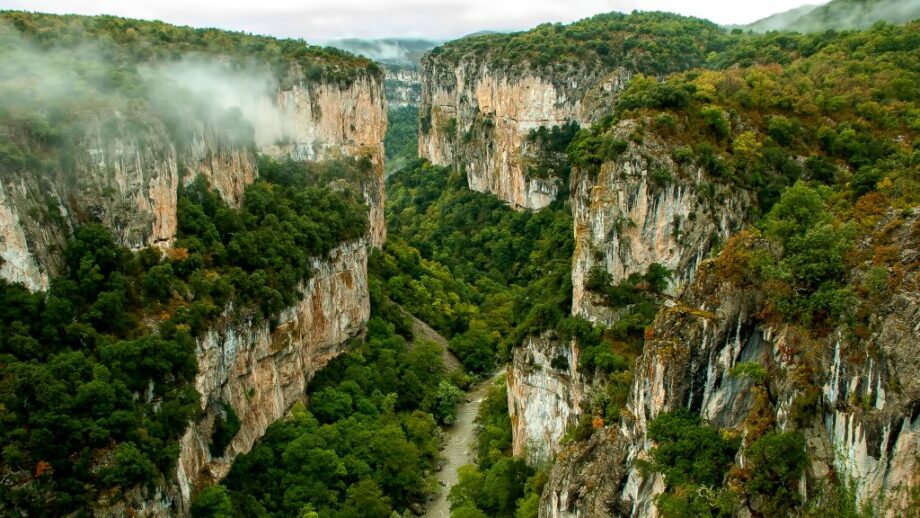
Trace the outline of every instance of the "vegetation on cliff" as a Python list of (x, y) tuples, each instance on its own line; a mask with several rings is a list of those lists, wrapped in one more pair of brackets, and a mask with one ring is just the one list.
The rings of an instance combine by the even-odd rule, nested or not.
[[(725, 70), (697, 70), (673, 75), (662, 81), (640, 75), (633, 79), (617, 101), (613, 115), (582, 131), (568, 148), (571, 163), (590, 172), (621, 154), (628, 142), (613, 135), (613, 129), (620, 119), (642, 120), (643, 131), (653, 133), (671, 146), (675, 163), (691, 163), (704, 169), (709, 181), (733, 184), (757, 194), (756, 214), (765, 214), (785, 188), (802, 178), (832, 186), (849, 182), (869, 188), (889, 171), (909, 164), (913, 140), (918, 130), (917, 89), (912, 87), (920, 78), (920, 39), (917, 24), (900, 27), (881, 25), (865, 32), (829, 36), (772, 35), (767, 38), (785, 38), (788, 49), (785, 64), (758, 64)], [(820, 49), (801, 56), (805, 48), (813, 47), (821, 37)], [(742, 52), (746, 45), (733, 46), (726, 54)], [(641, 132), (629, 138), (642, 140)]]
[(387, 131), (384, 142), (385, 150), (385, 170), (388, 175), (411, 165), (418, 157), (418, 146), (417, 137), (419, 125), (418, 118), (418, 108), (414, 106), (403, 106), (389, 109)]
[(665, 13), (643, 12), (629, 15), (620, 13), (605, 13), (570, 24), (543, 24), (529, 31), (513, 33), (497, 33), (464, 38), (450, 42), (431, 51), (428, 58), (456, 66), (462, 61), (520, 72), (540, 72), (551, 77), (557, 71), (564, 71), (567, 67), (590, 70), (594, 68), (610, 69), (620, 66), (640, 72), (658, 75), (686, 69), (702, 65), (709, 53), (720, 50), (727, 40), (725, 33), (719, 26), (707, 21)]
[(408, 346), (409, 324), (379, 289), (379, 282), (372, 282), (372, 314), (364, 343), (354, 343), (345, 354), (334, 359), (311, 381), (309, 406), (296, 405), (290, 416), (272, 425), (250, 452), (238, 457), (223, 484), (200, 493), (193, 506), (193, 516), (287, 516), (386, 517), (426, 498), (432, 483), (429, 476), (438, 460), (439, 446), (438, 423), (452, 415), (457, 401), (437, 344), (423, 342)]
[[(196, 373), (195, 338), (230, 305), (246, 318), (267, 319), (299, 298), (298, 284), (310, 276), (309, 257), (321, 257), (342, 241), (360, 238), (367, 233), (366, 209), (350, 191), (331, 191), (308, 184), (310, 168), (349, 171), (353, 164), (310, 166), (263, 161), (264, 177), (246, 189), (242, 209), (233, 210), (199, 180), (180, 193), (179, 240), (166, 255), (153, 247), (134, 253), (116, 244), (106, 228), (93, 224), (79, 228), (64, 253), (66, 272), (52, 281), (48, 293), (29, 293), (23, 286), (0, 282), (0, 415), (3, 452), (0, 467), (12, 483), (0, 485), (0, 511), (33, 515), (60, 514), (87, 508), (105, 495), (109, 498), (136, 487), (149, 487), (174, 472), (180, 435), (199, 412), (199, 396), (192, 383)], [(219, 450), (229, 437), (216, 437)], [(284, 175), (295, 168), (299, 174)]]

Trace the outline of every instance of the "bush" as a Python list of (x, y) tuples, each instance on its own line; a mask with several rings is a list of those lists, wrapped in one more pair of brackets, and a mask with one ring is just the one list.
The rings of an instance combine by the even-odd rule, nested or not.
[(799, 432), (770, 432), (753, 443), (746, 453), (749, 476), (744, 487), (750, 494), (762, 497), (763, 501), (760, 511), (766, 515), (777, 516), (794, 514), (801, 504), (801, 500), (798, 490), (798, 484), (807, 462), (805, 450), (805, 440)]
[(684, 408), (658, 415), (649, 425), (648, 436), (658, 444), (651, 450), (649, 468), (663, 474), (669, 489), (688, 484), (715, 487), (720, 486), (728, 469), (732, 465), (738, 446), (738, 441), (724, 439), (717, 430), (702, 422), (700, 418)]
[(241, 421), (232, 406), (227, 403), (223, 403), (220, 413), (215, 417), (209, 446), (209, 450), (212, 457), (218, 457), (223, 456), (227, 447), (239, 431), (241, 425)]

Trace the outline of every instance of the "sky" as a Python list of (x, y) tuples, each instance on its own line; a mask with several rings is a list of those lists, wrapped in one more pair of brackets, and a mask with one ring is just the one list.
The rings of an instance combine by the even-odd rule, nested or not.
[(819, 4), (829, 0), (779, 0), (757, 1), (733, 0), (220, 0), (1, 0), (0, 8), (56, 13), (93, 14), (108, 14), (145, 19), (157, 19), (176, 24), (237, 30), (280, 37), (302, 38), (314, 43), (343, 38), (418, 37), (436, 39), (449, 39), (484, 30), (523, 30), (544, 22), (569, 22), (599, 13), (613, 11), (658, 10), (705, 18), (721, 24), (743, 24), (808, 3)]

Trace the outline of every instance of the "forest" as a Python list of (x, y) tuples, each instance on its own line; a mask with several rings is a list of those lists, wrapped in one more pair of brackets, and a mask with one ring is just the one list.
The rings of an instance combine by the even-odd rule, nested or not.
[[(678, 358), (682, 327), (698, 320), (715, 327), (719, 293), (742, 291), (765, 335), (781, 329), (786, 342), (764, 359), (732, 361), (718, 381), (744, 387), (751, 406), (736, 427), (704, 416), (698, 402), (661, 412), (643, 424), (648, 449), (634, 461), (638, 472), (662, 482), (653, 502), (663, 517), (732, 516), (755, 509), (759, 516), (875, 516), (885, 509), (883, 500), (857, 500), (856, 482), (832, 465), (818, 491), (803, 495), (802, 484), (812, 478), (815, 434), (835, 412), (866, 416), (912, 398), (913, 380), (897, 380), (878, 338), (879, 312), (910, 306), (917, 280), (920, 190), (920, 21), (898, 26), (881, 22), (863, 31), (755, 34), (666, 13), (609, 13), (568, 24), (543, 24), (530, 31), (469, 36), (435, 48), (428, 58), (455, 66), (476, 62), (515, 77), (534, 73), (558, 82), (576, 67), (605, 73), (624, 66), (634, 75), (595, 118), (530, 129), (519, 136), (529, 151), (520, 157), (528, 178), (559, 178), (562, 187), (556, 200), (540, 211), (515, 210), (492, 194), (470, 190), (464, 169), (417, 159), (418, 109), (390, 109), (385, 151), (387, 243), (369, 251), (367, 328), (310, 380), (297, 403), (229, 467), (226, 477), (196, 489), (188, 511), (195, 517), (381, 517), (416, 515), (436, 491), (447, 490), (453, 518), (536, 518), (554, 465), (513, 456), (507, 380), (499, 376), (478, 409), (475, 464), (462, 467), (452, 489), (436, 486), (444, 431), (471, 387), (505, 368), (528, 337), (543, 336), (578, 349), (576, 369), (585, 393), (560, 442), (565, 462), (587, 449), (603, 430), (627, 430), (639, 420), (626, 403), (646, 375), (640, 360), (649, 347)], [(162, 135), (181, 148), (192, 134), (181, 104), (188, 101), (202, 121), (224, 129), (219, 146), (238, 147), (255, 160), (257, 175), (234, 207), (185, 163), (175, 196), (177, 233), (170, 248), (120, 246), (112, 230), (85, 218), (61, 251), (61, 270), (42, 293), (0, 279), (0, 514), (36, 516), (84, 515), (100, 502), (116, 502), (135, 490), (155, 491), (175, 478), (180, 437), (202, 413), (196, 341), (222, 318), (275, 328), (280, 312), (300, 301), (316, 261), (343, 243), (365, 241), (370, 227), (364, 182), (379, 166), (366, 156), (307, 162), (258, 154), (253, 127), (239, 111), (218, 109), (177, 83), (164, 90), (152, 88), (148, 67), (195, 56), (220, 57), (223, 68), (239, 74), (266, 70), (272, 87), (328, 83), (342, 87), (381, 70), (367, 59), (303, 42), (112, 17), (56, 16), (4, 11), (0, 19), (0, 97), (0, 165), (5, 186), (29, 170), (67, 177), (86, 128), (100, 126), (106, 139), (127, 128), (139, 141)], [(604, 325), (572, 313), (576, 220), (570, 186), (582, 178), (594, 181), (647, 142), (662, 154), (642, 175), (653, 194), (690, 185), (704, 195), (693, 217), (719, 209), (718, 191), (743, 197), (745, 228), (700, 256), (699, 283), (674, 294), (676, 272), (657, 262), (617, 279), (598, 261), (585, 275), (586, 296), (616, 316)], [(827, 400), (829, 363), (868, 366), (870, 377), (839, 402)], [(242, 427), (230, 402), (220, 400), (221, 412), (206, 440), (209, 455), (220, 458)], [(32, 76), (71, 82), (73, 96), (59, 99), (10, 72), (21, 66)], [(462, 368), (446, 366), (440, 346), (413, 334), (412, 315), (442, 335)], [(903, 418), (861, 433), (866, 437), (916, 419), (915, 407)], [(569, 372), (568, 359), (559, 354), (538, 370)], [(689, 307), (687, 292), (713, 288), (694, 300), (700, 307)]]

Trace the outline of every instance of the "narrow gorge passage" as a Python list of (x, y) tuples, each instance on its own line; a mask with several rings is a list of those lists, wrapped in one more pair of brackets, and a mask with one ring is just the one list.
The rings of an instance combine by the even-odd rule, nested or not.
[(475, 463), (476, 416), (489, 388), (494, 384), (497, 378), (505, 369), (501, 369), (498, 374), (476, 385), (467, 395), (467, 402), (458, 406), (456, 422), (451, 426), (444, 428), (445, 440), (445, 446), (441, 453), (445, 463), (438, 475), (438, 490), (423, 516), (431, 518), (448, 518), (450, 514), (450, 505), (447, 499), (450, 489), (458, 482), (458, 470), (462, 465)]

